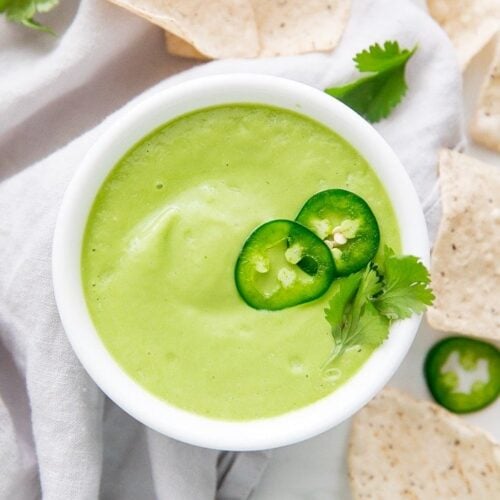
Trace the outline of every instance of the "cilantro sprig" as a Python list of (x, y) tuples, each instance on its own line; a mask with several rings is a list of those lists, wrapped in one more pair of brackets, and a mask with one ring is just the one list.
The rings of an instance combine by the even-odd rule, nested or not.
[(15, 22), (23, 25), (29, 28), (49, 33), (54, 34), (51, 28), (42, 24), (33, 18), (38, 13), (44, 13), (49, 11), (59, 4), (59, 0), (0, 0), (0, 13), (3, 13), (9, 21)]
[(331, 327), (331, 332), (334, 342), (334, 346), (324, 366), (328, 365), (348, 349), (361, 345), (375, 347), (383, 343), (388, 335), (390, 327), (394, 321), (410, 317), (414, 313), (420, 313), (433, 302), (434, 296), (430, 286), (430, 276), (426, 267), (414, 256), (398, 256), (386, 245), (380, 265), (370, 262), (364, 270), (346, 277), (338, 279), (335, 284), (336, 290), (329, 303), (329, 307), (325, 309), (325, 317)]
[(359, 71), (363, 73), (373, 73), (343, 86), (327, 88), (326, 93), (342, 101), (369, 121), (374, 123), (386, 118), (401, 101), (408, 88), (405, 79), (405, 70), (407, 62), (415, 52), (417, 47), (410, 49), (401, 49), (397, 41), (386, 41), (383, 47), (378, 44), (371, 45), (368, 49), (359, 53), (353, 58)]
[(383, 278), (382, 292), (373, 299), (374, 304), (379, 312), (391, 320), (406, 319), (414, 313), (421, 313), (434, 301), (434, 296), (430, 286), (430, 277), (427, 268), (414, 256), (397, 256), (392, 249), (386, 246), (384, 250), (384, 259), (378, 269)]

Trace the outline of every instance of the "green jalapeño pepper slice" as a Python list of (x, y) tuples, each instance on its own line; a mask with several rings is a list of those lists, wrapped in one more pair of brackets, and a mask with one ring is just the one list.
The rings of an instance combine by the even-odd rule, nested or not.
[(238, 258), (235, 269), (235, 282), (240, 295), (250, 306), (256, 309), (278, 310), (310, 301), (324, 294), (329, 287), (335, 275), (335, 268), (330, 250), (315, 234), (295, 222), (287, 220), (275, 220), (259, 226), (249, 237), (245, 243)]
[(424, 368), (425, 375), (428, 386), (432, 395), (437, 402), (449, 410), (456, 413), (466, 413), (478, 410), (492, 403), (498, 396), (500, 392), (500, 351), (493, 345), (477, 340), (464, 337), (449, 337), (435, 344), (426, 357)]
[(320, 237), (331, 250), (338, 274), (344, 276), (359, 271), (376, 255), (380, 241), (380, 234), (377, 221), (371, 209), (363, 199), (350, 191), (339, 189), (330, 189), (315, 194), (306, 202), (296, 218), (297, 221), (307, 227)]

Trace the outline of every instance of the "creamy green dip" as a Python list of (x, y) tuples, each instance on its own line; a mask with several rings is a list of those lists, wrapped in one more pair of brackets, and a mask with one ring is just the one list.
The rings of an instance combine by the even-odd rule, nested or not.
[(335, 369), (327, 373), (320, 369), (334, 344), (323, 312), (332, 290), (313, 302), (274, 312), (252, 309), (240, 297), (234, 283), (234, 265), (247, 236), (263, 222), (278, 218), (294, 219), (304, 202), (313, 194), (329, 188), (347, 188), (364, 198), (373, 210), (381, 229), (381, 248), (386, 243), (397, 251), (401, 248), (394, 211), (379, 179), (359, 153), (335, 133), (305, 116), (281, 109), (251, 104), (236, 104), (198, 110), (161, 126), (129, 150), (110, 173), (98, 193), (89, 216), (82, 249), (82, 277), (88, 309), (103, 343), (124, 371), (148, 391), (178, 407), (218, 419), (245, 420), (281, 414), (323, 398), (352, 376), (370, 356), (371, 349), (350, 350), (336, 361)]

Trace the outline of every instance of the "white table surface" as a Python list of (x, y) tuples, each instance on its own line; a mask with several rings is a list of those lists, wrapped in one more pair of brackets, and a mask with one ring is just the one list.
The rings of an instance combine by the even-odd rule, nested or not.
[[(346, 452), (350, 423), (346, 422), (324, 434), (298, 444), (275, 450), (260, 485), (252, 494), (251, 500), (332, 500), (347, 500), (351, 499), (347, 477)], [(422, 372), (424, 356), (432, 345), (440, 338), (450, 334), (434, 331), (424, 320), (420, 328), (415, 341), (407, 357), (388, 385), (400, 388), (419, 398), (429, 398)], [(464, 91), (465, 119), (468, 126), (475, 108), (480, 86), (493, 52), (493, 47), (491, 43), (471, 63), (464, 75)], [(485, 429), (500, 442), (500, 399), (495, 404), (479, 412), (463, 417), (466, 421)], [(481, 160), (500, 166), (500, 155), (475, 144), (469, 139), (465, 152)]]

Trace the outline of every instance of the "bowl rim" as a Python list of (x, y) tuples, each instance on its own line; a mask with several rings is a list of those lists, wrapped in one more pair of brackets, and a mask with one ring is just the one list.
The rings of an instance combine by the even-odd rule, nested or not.
[(418, 197), (404, 168), (390, 147), (372, 126), (344, 104), (321, 91), (302, 83), (278, 77), (252, 74), (227, 74), (194, 79), (154, 93), (120, 114), (88, 151), (66, 190), (59, 212), (53, 240), (52, 265), (54, 292), (63, 327), (75, 353), (90, 376), (109, 398), (133, 417), (160, 433), (190, 444), (208, 448), (240, 451), (267, 449), (292, 444), (317, 435), (337, 425), (355, 413), (382, 389), (402, 362), (412, 343), (421, 320), (419, 315), (393, 324), (389, 337), (348, 381), (329, 395), (305, 407), (273, 417), (246, 421), (216, 420), (180, 409), (148, 392), (124, 372), (102, 343), (87, 311), (81, 278), (81, 251), (83, 234), (89, 211), (100, 186), (119, 158), (141, 138), (161, 124), (190, 111), (219, 104), (238, 103), (261, 103), (289, 109), (307, 116), (327, 126), (346, 140), (366, 159), (380, 179), (393, 205), (399, 225), (403, 252), (419, 256), (427, 266), (429, 262), (429, 245), (426, 225)]

